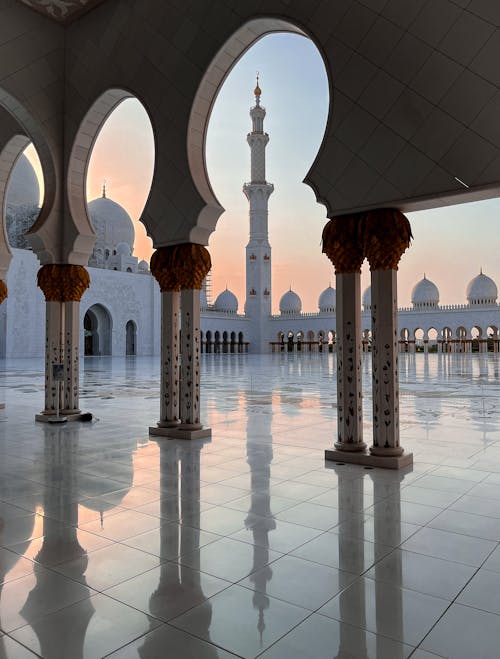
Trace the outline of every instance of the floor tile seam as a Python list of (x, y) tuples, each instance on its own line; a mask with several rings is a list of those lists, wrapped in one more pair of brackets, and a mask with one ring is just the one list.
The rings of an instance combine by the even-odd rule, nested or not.
[[(479, 496), (469, 492), (463, 494), (460, 498), (462, 498), (462, 496), (469, 496), (480, 501), (484, 500), (494, 502), (498, 502), (498, 499), (492, 498), (494, 497), (489, 497)], [(458, 500), (452, 503), (451, 505), (452, 505), (458, 501)], [(499, 491), (500, 489), (500, 484), (498, 484), (499, 486)], [(478, 504), (479, 506), (479, 501)]]
[[(38, 657), (40, 659), (44, 659), (43, 656), (37, 653), (26, 645), (20, 641), (9, 634), (10, 633), (3, 632), (4, 637), (9, 638), (20, 645), (33, 655), (34, 657)], [(0, 639), (2, 638), (0, 635)]]
[(339, 618), (322, 613), (319, 610), (314, 613), (328, 620), (334, 620), (339, 623), (343, 625), (347, 625), (355, 629), (360, 630), (364, 632), (368, 632), (372, 634), (376, 637), (381, 637), (411, 648), (412, 648), (412, 653), (420, 647), (420, 643), (423, 642), (423, 638), (417, 646), (394, 636), (390, 636), (368, 628), (367, 626), (364, 627), (355, 623), (342, 620)]
[[(462, 531), (451, 530), (444, 528), (433, 526), (429, 523), (422, 528), (427, 528), (455, 534), (456, 535), (462, 536), (490, 542), (494, 542), (498, 544), (500, 541), (500, 534), (498, 539), (488, 538), (478, 535), (473, 535), (469, 533)], [(494, 519), (496, 518), (482, 517), (486, 520), (490, 519)]]
[[(190, 568), (194, 571), (196, 571), (203, 575), (214, 577), (220, 581), (224, 581), (227, 585), (225, 586), (209, 597), (205, 597), (202, 601), (190, 606), (181, 613), (178, 613), (168, 619), (159, 618), (159, 617), (150, 612), (147, 612), (114, 596), (107, 593), (106, 590), (99, 593), (119, 603), (137, 611), (156, 621), (160, 624), (169, 624), (171, 621), (188, 613), (200, 605), (205, 603), (217, 595), (227, 590), (237, 584), (226, 579)], [(107, 591), (119, 586), (137, 577), (133, 577), (114, 586), (110, 586)], [(143, 576), (144, 573), (136, 576)]]
[[(327, 600), (318, 606), (312, 609), (303, 605), (289, 600), (281, 596), (271, 594), (266, 591), (260, 591), (249, 586), (245, 586), (242, 582), (255, 573), (251, 573), (232, 585), (237, 585), (251, 592), (258, 594), (264, 594), (269, 598), (303, 609), (310, 613), (316, 613), (320, 608), (345, 591), (347, 587), (354, 583), (355, 579), (346, 586), (342, 587), (333, 595), (327, 598)], [(352, 573), (348, 573), (337, 568), (327, 568), (337, 570), (346, 574), (351, 574), (353, 577)], [(258, 571), (267, 566), (262, 566)]]
[[(474, 572), (457, 594), (439, 618), (435, 622), (424, 637), (421, 640), (416, 649), (425, 649), (421, 646), (437, 625), (444, 617), (448, 612), (453, 605), (455, 604), (463, 606), (468, 606), (457, 602), (458, 598), (467, 587), (474, 578), (479, 572), (482, 566), (495, 550), (497, 548), (493, 548), (488, 555), (484, 560), (481, 566), (470, 566), (476, 568)], [(469, 608), (485, 612), (484, 610), (476, 607), (469, 606), (468, 609)], [(496, 613), (491, 615), (497, 615), (499, 618), (499, 625), (500, 623), (500, 617)]]
[[(283, 554), (274, 550), (270, 550), (275, 553), (280, 555), (274, 558), (254, 569), (240, 577), (235, 581), (230, 580), (226, 577), (222, 577), (214, 573), (207, 571), (194, 568), (190, 565), (181, 561), (180, 558), (176, 561), (168, 561), (175, 563), (180, 566), (183, 566), (196, 571), (200, 572), (201, 574), (225, 581), (229, 582), (231, 586), (237, 585), (239, 581), (247, 578), (253, 574), (270, 565), (280, 559), (287, 554)], [(185, 555), (186, 556), (197, 551), (196, 549), (194, 552), (191, 552)]]
[(144, 549), (136, 547), (137, 546), (127, 544), (127, 540), (130, 540), (136, 537), (150, 533), (147, 532), (133, 536), (129, 539), (125, 539), (114, 544), (119, 544), (131, 549), (135, 549), (135, 550), (153, 557), (160, 559), (161, 563), (160, 564), (173, 562), (179, 564), (179, 560), (181, 556), (189, 554), (194, 552), (227, 537), (222, 535), (211, 532), (204, 532), (217, 536), (216, 538), (205, 544), (191, 551), (184, 554), (179, 554), (173, 558), (163, 558), (160, 556)]
[[(377, 584), (377, 582), (389, 585), (403, 591), (407, 591), (419, 594), (431, 598), (444, 601), (450, 604), (454, 602), (454, 598), (451, 599), (447, 597), (426, 592), (422, 590), (418, 590), (418, 588), (405, 585), (397, 584), (392, 581), (384, 579), (378, 579), (374, 576), (367, 575), (368, 570), (359, 576), (365, 578)], [(376, 564), (370, 568), (370, 570), (376, 567)], [(382, 558), (387, 558), (387, 556)]]
[[(470, 483), (470, 487), (463, 492), (457, 492), (446, 490), (440, 489), (427, 485), (422, 487), (426, 489), (443, 493), (461, 496), (468, 493), (472, 488), (478, 484), (477, 482), (469, 481), (462, 481), (465, 483)], [(401, 489), (412, 486), (420, 487), (419, 483), (424, 479), (429, 477), (431, 474), (425, 473), (420, 476), (407, 485), (402, 487)], [(451, 479), (451, 477), (441, 476), (437, 475), (433, 477), (436, 478)], [(453, 479), (456, 480), (461, 480), (459, 479)]]
[[(477, 569), (483, 565), (484, 561), (481, 564), (481, 566), (473, 565), (469, 563), (460, 562), (451, 558), (446, 558), (423, 552), (413, 548), (410, 550), (403, 546), (406, 543), (402, 543), (401, 546), (396, 548), (406, 551), (410, 551), (413, 553), (425, 556), (432, 558), (436, 558), (440, 560), (444, 560), (451, 563), (472, 568)], [(495, 546), (487, 557), (497, 548)], [(500, 543), (496, 543), (498, 547)]]
[(166, 627), (170, 627), (177, 631), (181, 631), (187, 635), (191, 637), (218, 648), (239, 659), (245, 659), (242, 655), (238, 655), (231, 652), (227, 650), (221, 646), (218, 646), (212, 642), (197, 636), (181, 628), (173, 626), (168, 623), (162, 623), (151, 630), (150, 630), (134, 639), (104, 655), (101, 659), (105, 659), (112, 658), (115, 653), (125, 648), (139, 640), (147, 636), (152, 633), (156, 632), (161, 626)]
[[(34, 624), (39, 624), (49, 617), (76, 605), (98, 595), (103, 594), (88, 586), (84, 586), (90, 591), (95, 590), (84, 597), (83, 597), (75, 601), (55, 609), (49, 613), (45, 613), (39, 617), (35, 619)], [(3, 630), (5, 635), (9, 635), (26, 627), (33, 630), (33, 624), (24, 620), (21, 625), (15, 627), (7, 631)], [(82, 586), (82, 582), (75, 582)], [(13, 637), (19, 644), (20, 641)], [(34, 652), (29, 648), (31, 652)]]

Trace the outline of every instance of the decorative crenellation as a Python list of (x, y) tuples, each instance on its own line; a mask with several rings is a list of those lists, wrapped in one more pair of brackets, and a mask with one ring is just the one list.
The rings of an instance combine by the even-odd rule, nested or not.
[(155, 251), (151, 258), (150, 267), (151, 272), (158, 282), (162, 292), (189, 290), (201, 290), (204, 279), (211, 267), (211, 259), (208, 250), (201, 245), (190, 243), (161, 247)]
[(37, 282), (44, 294), (47, 302), (61, 302), (80, 301), (83, 294), (90, 287), (90, 277), (88, 272), (84, 266), (68, 264), (49, 264), (41, 267), (37, 276)]
[(0, 305), (8, 296), (8, 291), (7, 286), (3, 280), (0, 280)]
[(369, 261), (371, 270), (379, 270), (398, 269), (398, 264), (403, 253), (409, 247), (412, 237), (411, 227), (407, 218), (399, 210), (390, 208), (376, 210), (333, 218), (324, 227), (322, 236), (323, 246), (322, 250), (328, 257), (334, 265), (336, 273), (352, 273), (361, 271), (361, 265), (366, 257)]

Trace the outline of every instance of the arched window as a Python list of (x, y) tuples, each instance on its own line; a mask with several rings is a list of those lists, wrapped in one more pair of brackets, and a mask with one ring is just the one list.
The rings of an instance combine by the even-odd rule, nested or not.
[(136, 339), (137, 341), (136, 332), (136, 326), (135, 321), (129, 320), (126, 325), (126, 356), (136, 356)]

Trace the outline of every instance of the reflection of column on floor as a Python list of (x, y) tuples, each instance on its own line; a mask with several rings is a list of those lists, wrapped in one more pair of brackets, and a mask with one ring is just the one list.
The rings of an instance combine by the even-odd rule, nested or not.
[(364, 259), (362, 236), (362, 215), (353, 215), (331, 219), (323, 229), (323, 251), (335, 266), (337, 295), (336, 301), (337, 371), (337, 414), (338, 418), (336, 452), (363, 452), (367, 446), (363, 441), (362, 407), (361, 348), (361, 298), (360, 281), (361, 265)]
[(257, 628), (261, 639), (265, 628), (265, 612), (269, 605), (269, 599), (267, 595), (267, 585), (272, 579), (272, 570), (269, 564), (269, 532), (276, 528), (276, 522), (271, 511), (271, 499), (270, 488), (271, 466), (273, 457), (272, 440), (272, 413), (260, 415), (258, 428), (255, 427), (255, 419), (248, 417), (247, 424), (247, 461), (250, 468), (251, 490), (251, 498), (250, 507), (245, 522), (245, 528), (252, 529), (253, 539), (253, 563), (250, 581), (254, 586), (254, 592), (252, 600), (253, 606), (258, 612)]
[[(200, 420), (200, 293), (204, 278), (211, 266), (209, 253), (203, 246), (190, 243), (159, 248), (153, 255), (150, 266), (152, 273), (158, 281), (162, 295), (162, 320), (161, 417), (157, 427), (150, 427), (151, 434), (183, 439), (197, 439), (211, 436), (211, 430), (203, 427)], [(179, 349), (175, 320), (179, 313), (179, 307), (176, 296), (180, 291), (180, 304), (181, 344)], [(180, 379), (177, 375), (180, 356)], [(171, 296), (163, 297), (169, 292)], [(179, 421), (177, 415), (177, 400)]]
[[(339, 519), (343, 522), (349, 521), (349, 530), (345, 533), (332, 534), (332, 541), (338, 542), (339, 569), (347, 573), (361, 574), (364, 570), (364, 477), (353, 478), (353, 473), (347, 465), (334, 465), (333, 468), (338, 478), (338, 499)], [(352, 656), (361, 659), (368, 659), (368, 653), (364, 634), (353, 635), (345, 632), (345, 627), (341, 624), (337, 658)], [(364, 588), (361, 584), (360, 595), (357, 607), (357, 626), (362, 629), (366, 629), (366, 602)], [(352, 605), (346, 602), (345, 597), (341, 594), (339, 598), (340, 619), (350, 619)]]
[[(374, 542), (382, 546), (388, 542), (387, 538), (388, 534), (391, 546), (398, 547), (401, 543), (401, 511), (400, 484), (405, 477), (400, 471), (398, 477), (388, 483), (375, 471), (371, 471), (370, 476), (373, 482), (374, 501), (376, 505), (374, 519)], [(403, 583), (401, 551), (397, 550), (391, 554), (391, 583), (396, 587), (392, 589), (393, 595), (389, 606), (382, 588), (375, 588), (376, 625), (378, 630), (388, 629), (389, 624), (396, 638), (403, 639), (403, 604), (401, 587)], [(381, 572), (380, 561), (375, 564), (375, 584), (382, 584), (386, 578)], [(382, 644), (384, 639), (377, 633), (377, 656), (384, 656)], [(389, 493), (387, 485), (390, 490), (390, 497), (386, 498)]]
[[(78, 454), (78, 438), (79, 428), (72, 425), (62, 427), (49, 424), (45, 427), (44, 453), (45, 475), (43, 501), (43, 544), (35, 558), (36, 562), (48, 566), (67, 561), (78, 560), (78, 575), (72, 575), (86, 587), (86, 582), (84, 576), (88, 562), (87, 552), (80, 544), (78, 538), (78, 472), (75, 464)], [(20, 612), (37, 636), (41, 651), (41, 656), (51, 656), (53, 649), (53, 638), (51, 629), (40, 615), (40, 602), (49, 602), (56, 611), (58, 595), (63, 597), (58, 608), (63, 608), (65, 593), (54, 591), (53, 584), (48, 580), (46, 570), (34, 570), (37, 581)], [(72, 657), (83, 656), (83, 651), (87, 628), (95, 612), (90, 595), (79, 606), (79, 614), (76, 624), (62, 626), (58, 631), (59, 635), (68, 638), (64, 646)]]
[[(89, 274), (83, 266), (64, 264), (43, 265), (38, 274), (38, 285), (43, 291), (46, 301), (46, 337), (45, 360), (45, 410), (35, 418), (43, 422), (55, 414), (58, 404), (57, 400), (59, 396), (59, 408), (65, 416), (76, 416), (80, 414), (79, 405), (79, 309), (81, 297), (90, 284)], [(58, 383), (53, 381), (53, 368), (54, 364), (64, 364), (64, 378), (62, 392)]]

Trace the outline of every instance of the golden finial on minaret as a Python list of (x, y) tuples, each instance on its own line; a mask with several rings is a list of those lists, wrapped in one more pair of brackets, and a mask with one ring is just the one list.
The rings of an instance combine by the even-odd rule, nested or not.
[(259, 72), (257, 72), (256, 75), (256, 86), (254, 90), (254, 93), (256, 97), (260, 97), (261, 94), (261, 90), (259, 84)]
[(102, 188), (102, 198), (106, 198), (106, 181), (104, 178)]

